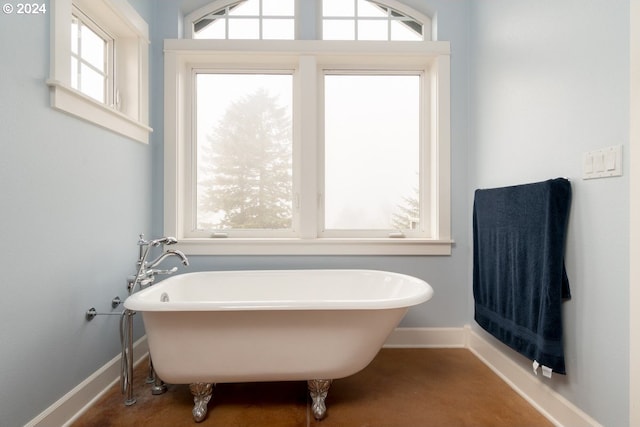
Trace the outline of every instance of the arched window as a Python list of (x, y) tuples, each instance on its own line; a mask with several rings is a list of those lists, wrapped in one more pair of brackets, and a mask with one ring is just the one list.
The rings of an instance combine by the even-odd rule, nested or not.
[[(413, 10), (394, 0), (319, 0), (322, 12), (316, 21), (321, 23), (322, 37), (316, 37), (325, 40), (367, 40), (418, 41), (431, 40), (431, 18)], [(185, 19), (185, 37), (197, 39), (270, 39), (292, 40), (297, 38), (295, 33), (296, 23), (295, 0), (219, 0), (211, 3), (189, 14)], [(313, 2), (300, 2), (301, 7), (311, 7), (313, 10), (305, 11), (305, 15), (315, 15), (318, 11)]]
[(190, 14), (186, 20), (186, 36), (195, 39), (278, 39), (291, 40), (295, 38), (295, 13), (294, 0), (230, 0), (214, 2)]
[(408, 9), (399, 3), (367, 0), (323, 0), (322, 28), (324, 40), (375, 40), (408, 41), (431, 40), (431, 23), (428, 17), (413, 11), (404, 12)]

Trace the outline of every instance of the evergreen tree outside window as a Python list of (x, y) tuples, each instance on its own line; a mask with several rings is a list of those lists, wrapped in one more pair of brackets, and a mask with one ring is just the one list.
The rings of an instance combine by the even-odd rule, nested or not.
[(197, 150), (198, 154), (197, 183), (197, 229), (223, 231), (237, 229), (275, 230), (292, 228), (292, 174), (291, 75), (265, 74), (233, 74), (201, 73), (196, 76), (197, 91), (198, 131)]

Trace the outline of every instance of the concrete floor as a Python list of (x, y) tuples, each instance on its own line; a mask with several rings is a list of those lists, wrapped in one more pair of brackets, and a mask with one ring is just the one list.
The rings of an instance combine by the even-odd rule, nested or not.
[(295, 427), (315, 426), (320, 427), (453, 427), (457, 426), (490, 427), (544, 427), (553, 425), (531, 406), (470, 352), (465, 349), (383, 349), (369, 366), (355, 375), (334, 381), (327, 396), (327, 418), (317, 422), (311, 413), (306, 382), (249, 383), (219, 384), (215, 387), (207, 417), (199, 425), (194, 422), (191, 413), (193, 401), (188, 385), (169, 385), (167, 394), (153, 396), (144, 381), (147, 374), (145, 362), (137, 367), (134, 380), (134, 392), (138, 402), (126, 408), (118, 384), (112, 388), (74, 423), (71, 427), (150, 426)]

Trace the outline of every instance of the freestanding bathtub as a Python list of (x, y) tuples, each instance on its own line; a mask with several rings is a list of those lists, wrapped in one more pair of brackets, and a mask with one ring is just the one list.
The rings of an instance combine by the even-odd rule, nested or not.
[(215, 383), (301, 380), (307, 380), (315, 418), (322, 419), (326, 411), (324, 400), (332, 380), (352, 375), (369, 364), (410, 307), (429, 300), (434, 292), (428, 283), (414, 277), (390, 272), (365, 270), (285, 270), (269, 271), (196, 272), (173, 276), (127, 298), (124, 305), (127, 309), (142, 313), (154, 369), (161, 380), (171, 384), (189, 384), (194, 397), (193, 415), (196, 422), (204, 420)]

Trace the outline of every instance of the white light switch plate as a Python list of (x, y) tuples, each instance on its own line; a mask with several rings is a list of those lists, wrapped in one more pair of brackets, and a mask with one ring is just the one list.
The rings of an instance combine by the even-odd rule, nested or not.
[(622, 176), (622, 146), (619, 145), (583, 153), (583, 179), (591, 179), (618, 176)]

